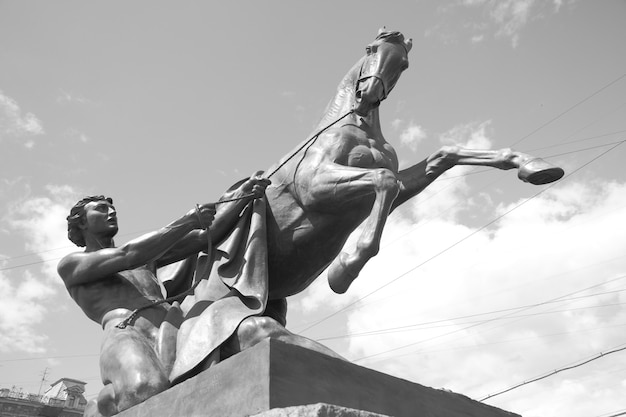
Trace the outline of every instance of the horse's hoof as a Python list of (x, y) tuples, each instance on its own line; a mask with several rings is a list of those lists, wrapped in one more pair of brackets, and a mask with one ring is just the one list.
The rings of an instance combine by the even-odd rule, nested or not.
[(346, 292), (351, 284), (358, 276), (358, 271), (352, 271), (346, 263), (346, 259), (348, 256), (345, 252), (341, 252), (333, 261), (328, 270), (328, 282), (330, 287), (335, 293), (342, 294)]
[(551, 183), (558, 180), (564, 176), (564, 170), (540, 158), (533, 158), (522, 165), (519, 169), (518, 174), (518, 178), (525, 182), (526, 182), (536, 185), (541, 185)]

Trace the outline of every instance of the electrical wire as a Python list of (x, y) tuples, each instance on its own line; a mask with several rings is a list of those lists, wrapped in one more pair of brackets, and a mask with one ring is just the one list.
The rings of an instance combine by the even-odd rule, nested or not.
[(621, 130), (608, 133), (592, 136), (571, 141), (566, 142), (562, 142), (555, 144), (533, 149), (528, 150), (527, 152), (532, 152), (541, 151), (554, 148), (573, 144), (591, 140), (596, 139), (602, 138), (626, 132), (626, 130)]
[(470, 349), (479, 349), (485, 346), (489, 346), (513, 343), (517, 343), (530, 340), (537, 340), (544, 341), (549, 338), (565, 336), (570, 336), (574, 334), (595, 332), (609, 329), (613, 329), (626, 327), (626, 323), (621, 323), (613, 325), (597, 327), (597, 326), (581, 329), (560, 332), (552, 333), (539, 334), (527, 337), (511, 339), (498, 340), (490, 342), (460, 346), (448, 346), (440, 348), (435, 348), (416, 351), (395, 355), (393, 359), (396, 359), (407, 356), (423, 355), (440, 352), (462, 350), (465, 355)]
[[(413, 324), (388, 328), (373, 330), (365, 332), (353, 333), (343, 335), (319, 338), (313, 339), (319, 342), (323, 341), (384, 334), (390, 334), (414, 330), (420, 330), (461, 325), (485, 322), (487, 320), (473, 321), (468, 321), (460, 323), (449, 323), (452, 321), (459, 320), (504, 312), (536, 307), (538, 305), (529, 305), (525, 306), (498, 310), (451, 318)], [(499, 317), (495, 320), (518, 318), (523, 317), (531, 317), (541, 315), (559, 313), (598, 308), (622, 305), (626, 303), (610, 303), (585, 307), (581, 307), (561, 310), (553, 310), (516, 316)], [(560, 302), (567, 302), (588, 297), (606, 294), (626, 291), (626, 289), (621, 289), (597, 294), (560, 300), (555, 300), (547, 302), (543, 305)]]
[[(542, 282), (555, 279), (557, 277), (567, 275), (587, 269), (603, 265), (621, 260), (626, 257), (626, 255), (619, 256), (607, 259), (573, 269), (569, 269), (557, 274), (535, 278), (534, 280), (525, 283), (524, 285), (534, 282)], [(369, 302), (364, 302), (345, 310), (346, 311), (353, 311), (360, 310), (385, 301), (396, 296), (399, 293), (395, 293), (386, 297), (368, 301)], [(308, 323), (304, 323), (297, 327), (298, 332), (304, 326), (311, 324), (309, 321)], [(467, 270), (471, 269), (473, 265), (467, 265)], [(511, 291), (520, 285), (507, 289)], [(493, 292), (483, 295), (492, 295), (495, 293)], [(611, 211), (621, 210), (623, 207)], [(502, 292), (498, 290), (495, 294)]]
[(626, 409), (620, 409), (622, 410), (617, 410), (610, 413), (612, 414), (603, 414), (595, 417), (612, 417), (625, 416), (626, 414)]
[(486, 396), (477, 400), (481, 402), (494, 397), (511, 391), (518, 388), (540, 380), (542, 380), (561, 372), (577, 368), (601, 358), (609, 355), (615, 353), (626, 350), (626, 346), (618, 348), (613, 348), (606, 352), (602, 352), (593, 357), (589, 359), (583, 360), (579, 363), (574, 365), (561, 367), (549, 373), (543, 375), (523, 382), (508, 388)]
[(36, 357), (26, 358), (4, 359), (0, 359), (0, 362), (13, 362), (33, 360), (52, 359), (65, 359), (69, 358), (90, 357), (96, 357), (101, 355), (97, 353), (95, 354), (84, 354), (74, 355), (54, 356)]
[(625, 142), (626, 140), (619, 140), (621, 141), (612, 142), (604, 144), (585, 148), (578, 150), (560, 153), (547, 156), (544, 158), (554, 158), (554, 157), (567, 155), (583, 151), (591, 150), (600, 148), (611, 145), (619, 145)]
[(565, 298), (597, 287), (606, 285), (608, 283), (625, 278), (626, 276), (622, 276), (597, 284), (557, 297), (545, 301), (537, 304), (528, 306), (528, 307), (493, 318), (482, 321), (478, 323), (474, 324), (426, 339), (413, 342), (408, 344), (358, 358), (353, 360), (355, 362), (386, 354), (420, 344), (421, 344), (447, 336), (468, 330), (512, 315), (516, 312), (522, 312), (530, 309), (549, 304), (557, 300)]
[(522, 142), (531, 136), (560, 118), (571, 111), (584, 103), (608, 88), (618, 82), (622, 79), (626, 77), (626, 72), (618, 77), (578, 102), (549, 120), (538, 127), (529, 133), (519, 139), (509, 146), (514, 146)]
[[(36, 256), (45, 253), (74, 248), (76, 248), (76, 246), (72, 244), (67, 245), (58, 247), (50, 249), (45, 249), (40, 251), (28, 253), (0, 259), (0, 261), (4, 262), (13, 261), (13, 260), (31, 256)], [(116, 236), (121, 237), (134, 235), (138, 235), (153, 231), (155, 229), (149, 229), (147, 230), (137, 231), (133, 232), (123, 233)], [(14, 267), (17, 268), (24, 266), (27, 266), (27, 264), (23, 265), (18, 265)], [(57, 259), (51, 259), (52, 261)]]

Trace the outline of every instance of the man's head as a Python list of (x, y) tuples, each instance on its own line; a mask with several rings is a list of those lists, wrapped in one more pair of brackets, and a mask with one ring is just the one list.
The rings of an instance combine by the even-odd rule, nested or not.
[(117, 222), (115, 210), (113, 206), (113, 199), (100, 195), (98, 196), (89, 196), (80, 200), (73, 206), (67, 219), (68, 225), (68, 239), (78, 246), (82, 247), (86, 246), (84, 231), (88, 229), (90, 222), (100, 228), (104, 227), (104, 232), (110, 234), (111, 237), (117, 233)]

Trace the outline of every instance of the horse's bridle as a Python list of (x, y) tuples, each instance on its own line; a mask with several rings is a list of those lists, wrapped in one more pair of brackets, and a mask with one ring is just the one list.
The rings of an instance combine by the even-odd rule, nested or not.
[[(382, 86), (383, 90), (383, 97), (375, 104), (379, 105), (381, 101), (385, 100), (388, 96), (389, 90), (381, 73), (382, 72), (376, 71), (372, 73), (364, 74), (364, 69), (366, 65), (370, 63), (370, 61), (375, 55), (379, 53), (378, 51), (372, 52), (373, 47), (376, 45), (371, 44), (367, 46), (368, 53), (366, 57), (361, 65), (358, 76), (356, 80), (354, 89), (356, 93), (359, 83), (369, 78), (375, 78), (379, 80)], [(401, 44), (405, 50), (408, 56), (408, 51), (407, 47), (403, 44)], [(381, 66), (377, 65), (377, 69)], [(368, 67), (372, 67), (369, 64)]]
[(388, 91), (386, 86), (385, 81), (380, 72), (376, 72), (369, 74), (363, 74), (363, 70), (365, 66), (369, 61), (372, 57), (372, 55), (367, 55), (360, 68), (358, 77), (357, 77), (355, 85), (355, 93), (357, 89), (360, 82), (365, 80), (369, 78), (375, 78), (379, 80), (382, 86), (383, 90), (383, 97), (378, 101), (377, 106), (382, 101), (387, 98)]

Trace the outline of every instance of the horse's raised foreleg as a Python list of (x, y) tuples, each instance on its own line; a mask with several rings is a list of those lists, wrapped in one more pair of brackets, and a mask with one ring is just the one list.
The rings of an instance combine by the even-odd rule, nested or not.
[(465, 165), (488, 166), (503, 170), (518, 169), (518, 177), (522, 180), (537, 185), (545, 184), (553, 182), (561, 178), (565, 172), (562, 169), (553, 165), (543, 159), (507, 148), (498, 150), (478, 150), (466, 149), (456, 146), (447, 146), (431, 156), (428, 160), (428, 165), (426, 169), (426, 174), (429, 175), (438, 171), (441, 164), (448, 170), (450, 164), (455, 165)]
[(330, 287), (337, 293), (344, 293), (362, 269), (367, 261), (378, 253), (383, 229), (392, 204), (399, 191), (399, 184), (395, 175), (392, 171), (383, 168), (371, 169), (348, 167), (336, 164), (329, 164), (318, 170), (315, 175), (310, 176), (310, 182), (301, 184), (299, 194), (302, 202), (310, 207), (314, 207), (318, 210), (328, 210), (347, 217), (360, 216), (359, 212), (363, 212), (363, 207), (356, 208), (359, 204), (371, 205), (371, 199), (367, 197), (374, 195), (374, 201), (364, 222), (363, 230), (357, 241), (356, 250), (351, 254), (341, 252), (333, 261), (328, 270), (328, 279)]
[(564, 175), (564, 171), (560, 168), (551, 164), (543, 159), (507, 148), (496, 150), (479, 150), (467, 149), (456, 146), (444, 146), (425, 160), (409, 168), (399, 172), (400, 190), (398, 197), (394, 203), (392, 209), (418, 194), (444, 172), (456, 165), (463, 165), (486, 166), (504, 170), (517, 169), (519, 178), (523, 181), (536, 185), (551, 183), (559, 179)]

